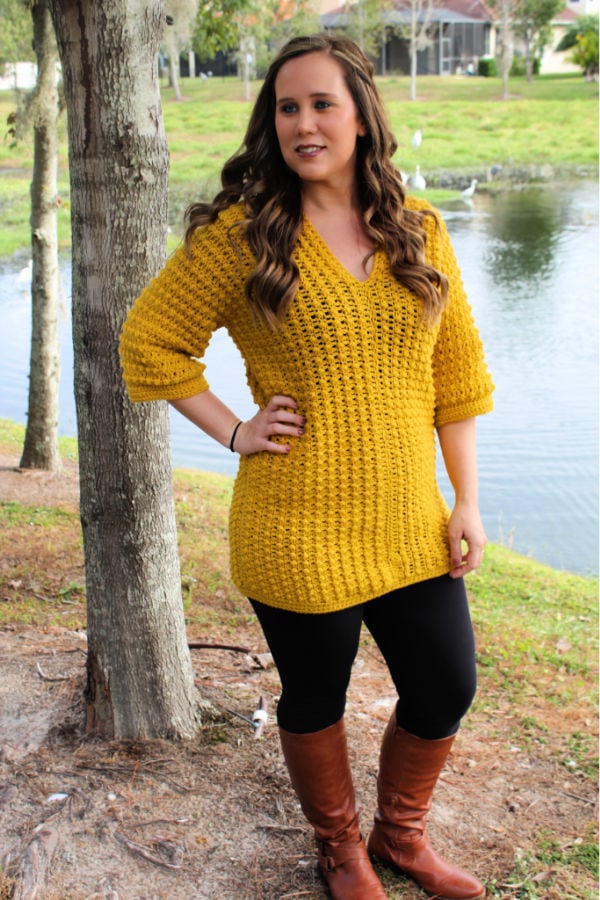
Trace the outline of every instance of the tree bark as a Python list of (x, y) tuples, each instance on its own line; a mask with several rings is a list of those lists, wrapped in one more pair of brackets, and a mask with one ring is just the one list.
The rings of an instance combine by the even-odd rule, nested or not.
[(13, 896), (13, 900), (35, 900), (42, 897), (46, 891), (49, 872), (58, 843), (58, 831), (52, 823), (44, 822), (35, 832), (23, 855), (21, 862)]
[(198, 706), (184, 622), (173, 500), (167, 405), (163, 404), (132, 405), (127, 398), (119, 367), (118, 338), (130, 303), (164, 262), (167, 215), (168, 150), (162, 121), (157, 66), (158, 47), (165, 18), (160, 0), (50, 0), (62, 65), (68, 112), (73, 254), (73, 329), (80, 468), (80, 489), (88, 606), (87, 731), (113, 738), (189, 737), (197, 728)]
[(172, 25), (167, 32), (165, 42), (169, 57), (169, 83), (173, 90), (175, 101), (181, 101), (182, 97), (179, 80), (179, 54), (177, 38)]
[(59, 289), (57, 222), (57, 186), (59, 101), (56, 77), (57, 52), (50, 13), (45, 0), (40, 0), (32, 5), (34, 43), (38, 70), (33, 102), (34, 156), (31, 192), (32, 276), (31, 292), (32, 306), (31, 319), (32, 323), (27, 427), (20, 466), (55, 471), (60, 469), (60, 457), (58, 449), (58, 407), (60, 364), (60, 353), (58, 328)]
[(509, 78), (513, 57), (513, 47), (512, 16), (513, 10), (511, 0), (499, 0), (498, 7), (500, 14), (500, 33), (501, 51), (499, 59), (500, 68), (502, 83), (502, 99), (507, 101), (510, 97), (509, 88)]
[(533, 81), (533, 70), (532, 47), (531, 37), (528, 30), (527, 31), (524, 38), (525, 48), (526, 72), (526, 79), (529, 84)]
[(417, 78), (418, 47), (417, 38), (417, 9), (414, 0), (412, 1), (410, 11), (410, 101), (416, 101), (417, 97), (417, 92), (416, 88)]

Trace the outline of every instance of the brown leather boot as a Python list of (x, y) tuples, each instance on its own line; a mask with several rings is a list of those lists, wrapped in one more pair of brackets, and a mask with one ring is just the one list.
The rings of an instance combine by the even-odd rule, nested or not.
[(475, 877), (440, 858), (430, 845), (425, 828), (425, 817), (430, 808), (433, 790), (452, 746), (454, 737), (437, 740), (425, 740), (410, 734), (399, 727), (394, 713), (385, 732), (381, 750), (378, 783), (378, 808), (375, 814), (375, 824), (368, 841), (368, 851), (373, 857), (392, 865), (411, 877), (425, 890), (441, 900), (475, 900), (485, 895), (485, 888)]
[(314, 829), (318, 847), (320, 867), (334, 900), (385, 900), (386, 895), (372, 867), (358, 823), (358, 816), (348, 758), (344, 723), (343, 719), (332, 726), (315, 733), (295, 734), (280, 729), (281, 745), (292, 783), (306, 817)]

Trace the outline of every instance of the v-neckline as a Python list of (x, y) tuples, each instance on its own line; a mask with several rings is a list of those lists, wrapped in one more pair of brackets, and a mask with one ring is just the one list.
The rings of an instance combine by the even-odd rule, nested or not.
[(359, 278), (350, 271), (333, 251), (327, 242), (314, 224), (308, 216), (304, 214), (303, 221), (303, 226), (314, 235), (324, 249), (331, 262), (338, 271), (344, 275), (345, 279), (356, 285), (367, 285), (374, 276), (380, 255), (380, 250), (375, 249), (372, 255), (372, 266), (370, 271), (364, 279)]

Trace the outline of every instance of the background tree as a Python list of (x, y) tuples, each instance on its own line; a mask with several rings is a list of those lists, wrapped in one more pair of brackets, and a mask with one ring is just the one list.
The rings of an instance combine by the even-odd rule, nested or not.
[(345, 34), (356, 42), (367, 56), (373, 58), (379, 53), (384, 35), (383, 14), (384, 10), (388, 4), (380, 0), (348, 0), (344, 7), (347, 25), (345, 29)]
[(489, 4), (496, 12), (498, 16), (498, 42), (496, 52), (496, 57), (502, 81), (502, 99), (509, 99), (509, 76), (514, 54), (514, 45), (513, 24), (516, 0), (488, 0)]
[(440, 5), (434, 0), (409, 0), (410, 20), (409, 45), (410, 59), (410, 99), (413, 101), (417, 99), (417, 91), (418, 51), (427, 48), (431, 43), (431, 23), (434, 6)]
[(321, 31), (320, 8), (315, 0), (287, 0), (283, 3), (278, 0), (271, 0), (271, 21), (269, 43), (274, 51), (280, 49), (286, 41), (295, 36), (311, 34)]
[[(243, 40), (253, 47), (255, 62), (255, 73), (257, 77), (266, 70), (271, 60), (286, 41), (295, 36), (313, 33), (321, 30), (320, 19), (312, 0), (270, 0), (266, 3), (257, 0), (253, 0), (246, 7), (241, 16), (240, 31)], [(250, 98), (249, 91), (245, 95)]]
[(577, 44), (571, 54), (571, 61), (582, 68), (587, 81), (597, 80), (599, 68), (599, 41), (598, 32), (588, 32), (577, 37)]
[(16, 67), (17, 62), (35, 62), (36, 58), (33, 43), (33, 26), (30, 0), (0, 0), (0, 20), (2, 24), (0, 31), (0, 72), (5, 75), (12, 72), (15, 80), (16, 110), (12, 111), (7, 118), (7, 134), (16, 142), (28, 136), (31, 128), (31, 120), (28, 109), (31, 96), (29, 89), (24, 91), (19, 88)]
[(267, 9), (255, 0), (208, 0), (199, 4), (195, 23), (192, 47), (202, 62), (209, 62), (218, 52), (225, 53), (236, 49), (238, 70), (244, 81), (245, 98), (250, 99), (250, 79), (257, 66), (257, 45), (256, 36), (253, 32), (252, 25), (256, 31), (260, 30), (259, 23), (268, 16)]
[(563, 36), (556, 48), (557, 52), (572, 49), (571, 59), (575, 64), (580, 66), (587, 80), (597, 77), (599, 64), (598, 44), (599, 22), (599, 16), (595, 14), (581, 16), (573, 23)]
[(250, 98), (249, 82), (251, 75), (260, 73), (266, 68), (272, 55), (292, 36), (320, 31), (320, 20), (314, 6), (314, 0), (270, 0), (266, 3), (261, 0), (210, 0), (210, 2), (201, 2), (197, 14), (192, 47), (203, 63), (209, 61), (219, 52), (236, 51), (239, 72), (245, 83), (245, 97)]
[(432, 35), (431, 31), (433, 14), (434, 9), (442, 4), (442, 0), (404, 0), (397, 8), (405, 13), (405, 23), (396, 23), (393, 30), (409, 44), (410, 73), (410, 101), (416, 101), (417, 94), (418, 52), (429, 46), (432, 42)]
[(166, 17), (161, 0), (49, 0), (61, 59), (68, 117), (72, 223), (73, 321), (76, 405), (78, 425), (80, 492), (88, 612), (87, 729), (103, 736), (135, 739), (192, 735), (197, 725), (198, 708), (183, 614), (172, 487), (167, 404), (132, 405), (127, 399), (119, 364), (118, 339), (129, 304), (164, 261), (166, 240), (168, 152), (161, 111), (157, 64), (158, 48)]
[(565, 8), (565, 0), (517, 0), (513, 12), (513, 31), (516, 37), (520, 38), (524, 44), (527, 82), (531, 82), (533, 78), (533, 63), (535, 58), (541, 59), (545, 48), (551, 43), (552, 37), (551, 23), (557, 14)]
[(239, 22), (241, 13), (248, 7), (248, 0), (201, 0), (197, 10), (194, 26), (192, 44), (194, 51), (203, 62), (209, 61), (219, 52), (225, 52), (239, 45), (240, 39)]
[(166, 6), (167, 20), (169, 26), (164, 33), (164, 44), (166, 48), (169, 62), (169, 71), (170, 83), (174, 93), (174, 100), (182, 100), (179, 82), (179, 61), (181, 53), (192, 49), (192, 39), (195, 19), (198, 7), (198, 0), (167, 0)]
[(0, 66), (5, 68), (7, 64), (15, 63), (19, 61), (35, 61), (35, 55), (32, 45), (32, 26), (29, 0), (0, 0), (0, 19), (2, 26), (0, 30)]
[(37, 60), (36, 86), (29, 107), (29, 114), (33, 120), (34, 140), (33, 174), (31, 188), (32, 316), (27, 426), (20, 467), (57, 471), (60, 467), (60, 455), (58, 449), (58, 434), (60, 351), (58, 327), (59, 307), (59, 283), (57, 213), (58, 130), (59, 98), (57, 83), (57, 68), (58, 58), (51, 17), (46, 0), (36, 0), (30, 5), (33, 24), (33, 43)]

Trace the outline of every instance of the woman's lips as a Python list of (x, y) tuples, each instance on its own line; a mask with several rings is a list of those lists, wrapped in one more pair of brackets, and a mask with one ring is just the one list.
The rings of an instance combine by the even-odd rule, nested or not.
[(319, 145), (314, 145), (301, 145), (296, 148), (296, 153), (301, 156), (315, 156), (319, 154), (324, 148)]

